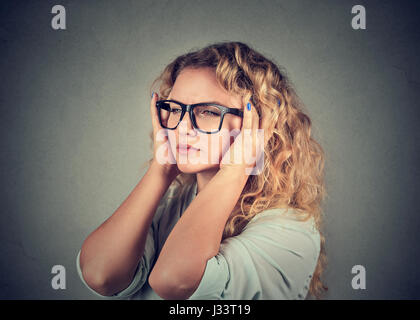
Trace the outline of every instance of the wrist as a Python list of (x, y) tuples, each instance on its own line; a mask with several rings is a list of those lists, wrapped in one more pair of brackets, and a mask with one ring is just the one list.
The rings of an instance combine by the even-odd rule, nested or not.
[(221, 167), (218, 173), (219, 175), (227, 177), (227, 179), (230, 179), (236, 183), (239, 183), (245, 185), (247, 181), (249, 176), (247, 173), (246, 167), (244, 166), (224, 166), (222, 167)]
[(178, 175), (178, 171), (173, 168), (169, 168), (166, 166), (159, 163), (154, 159), (153, 159), (149, 167), (149, 171), (154, 175), (157, 176), (166, 181), (170, 184), (176, 177)]

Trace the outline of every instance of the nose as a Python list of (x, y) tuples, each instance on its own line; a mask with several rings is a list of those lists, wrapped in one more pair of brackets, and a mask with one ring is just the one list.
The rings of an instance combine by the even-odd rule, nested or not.
[(190, 136), (196, 136), (197, 134), (197, 132), (193, 126), (190, 116), (191, 115), (187, 112), (184, 116), (181, 122), (179, 123), (178, 127), (179, 133), (186, 134)]

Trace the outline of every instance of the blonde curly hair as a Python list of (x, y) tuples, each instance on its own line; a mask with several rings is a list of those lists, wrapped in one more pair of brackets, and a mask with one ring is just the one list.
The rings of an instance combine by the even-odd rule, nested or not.
[[(326, 265), (325, 240), (322, 230), (323, 215), (321, 205), (326, 194), (323, 173), (325, 159), (323, 148), (311, 136), (311, 121), (304, 109), (304, 105), (299, 99), (285, 70), (242, 42), (218, 42), (205, 47), (193, 50), (174, 59), (152, 83), (150, 93), (158, 92), (160, 98), (164, 99), (168, 97), (178, 75), (184, 68), (211, 68), (215, 70), (218, 83), (230, 93), (250, 99), (260, 116), (267, 116), (271, 119), (269, 128), (263, 128), (272, 134), (264, 151), (264, 165), (262, 174), (250, 175), (235, 208), (228, 219), (224, 229), (222, 240), (239, 234), (253, 217), (264, 210), (275, 208), (293, 209), (297, 217), (304, 221), (313, 217), (321, 237), (321, 249), (317, 264), (309, 289), (309, 294), (319, 300), (328, 288), (324, 286), (321, 277)], [(181, 192), (196, 181), (196, 175), (181, 173), (175, 180)], [(153, 89), (157, 82), (161, 82), (157, 89)], [(153, 144), (153, 130), (150, 134)]]

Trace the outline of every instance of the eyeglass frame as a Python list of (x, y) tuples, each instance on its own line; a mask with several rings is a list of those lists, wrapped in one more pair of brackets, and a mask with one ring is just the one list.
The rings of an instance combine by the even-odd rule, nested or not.
[[(175, 130), (183, 119), (185, 114), (188, 112), (190, 117), (191, 122), (194, 128), (195, 129), (203, 133), (209, 134), (213, 134), (218, 133), (221, 129), (223, 123), (224, 117), (227, 113), (239, 116), (239, 117), (243, 118), (243, 111), (236, 108), (231, 108), (221, 105), (213, 103), (209, 103), (185, 104), (175, 100), (156, 100), (156, 106), (158, 110), (158, 116), (160, 124), (163, 128), (170, 130)], [(221, 112), (220, 117), (220, 122), (217, 131), (211, 132), (205, 131), (198, 128), (195, 117), (193, 111), (196, 106), (214, 106), (218, 108)], [(173, 128), (169, 128), (164, 126), (161, 118), (160, 109), (168, 110), (163, 108), (162, 104), (168, 102), (173, 102), (181, 106), (181, 115), (177, 125)]]

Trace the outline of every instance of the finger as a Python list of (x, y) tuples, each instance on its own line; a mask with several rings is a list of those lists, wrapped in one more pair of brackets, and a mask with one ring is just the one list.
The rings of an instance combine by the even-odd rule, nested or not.
[(245, 105), (244, 112), (242, 129), (243, 149), (244, 154), (243, 155), (245, 162), (248, 163), (248, 158), (252, 157), (253, 149), (253, 125), (254, 119), (253, 121), (255, 111), (251, 102), (252, 101), (245, 101)]
[(152, 122), (153, 128), (159, 129), (157, 128), (161, 127), (159, 125), (158, 117), (157, 113), (156, 102), (158, 99), (158, 95), (157, 93), (153, 93), (153, 95), (151, 99), (150, 106), (151, 114), (152, 118)]
[(252, 139), (252, 156), (255, 157), (259, 151), (261, 147), (260, 144), (261, 144), (259, 140), (258, 140), (260, 137), (258, 132), (259, 126), (259, 116), (256, 108), (252, 105), (251, 111), (252, 113)]
[(252, 129), (252, 119), (253, 115), (252, 110), (252, 105), (250, 101), (245, 102), (245, 106), (243, 112), (243, 116), (242, 131), (244, 131), (246, 129)]
[(263, 129), (264, 131), (264, 147), (266, 146), (269, 139), (271, 138), (272, 134), (269, 127), (270, 123), (270, 117), (266, 114), (262, 114), (262, 115), (260, 119), (260, 129)]
[(255, 132), (258, 128), (259, 130), (259, 116), (256, 108), (251, 104), (252, 122), (252, 130)]

